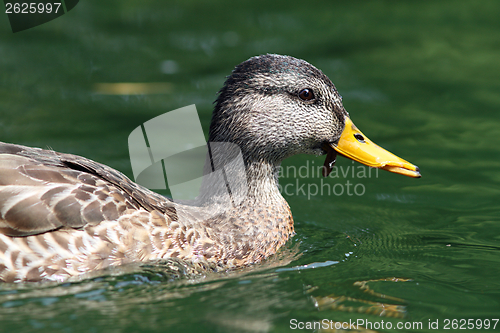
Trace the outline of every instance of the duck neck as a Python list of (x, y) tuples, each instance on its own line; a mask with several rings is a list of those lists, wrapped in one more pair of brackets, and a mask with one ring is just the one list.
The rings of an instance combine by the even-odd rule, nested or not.
[(262, 203), (270, 204), (285, 201), (279, 190), (278, 181), (278, 174), (280, 163), (275, 163), (267, 161), (260, 161), (246, 158), (245, 162), (248, 190), (247, 196), (249, 203), (257, 204)]
[[(221, 238), (221, 247), (225, 249), (232, 249), (219, 259), (221, 262), (227, 261), (238, 266), (258, 262), (274, 254), (294, 233), (293, 218), (288, 204), (279, 191), (278, 182), (278, 173), (280, 164), (248, 159), (244, 158), (247, 187), (246, 195), (244, 199), (227, 210), (223, 217), (211, 226), (218, 234), (222, 231), (225, 235)], [(233, 242), (237, 239), (237, 245)]]
[(247, 151), (241, 149), (235, 144), (223, 142), (210, 143), (210, 153), (207, 157), (204, 169), (205, 175), (201, 192), (202, 204), (213, 206), (215, 204), (219, 203), (224, 207), (229, 192), (232, 205), (237, 205), (243, 202), (247, 204), (259, 205), (263, 203), (268, 204), (286, 202), (279, 191), (278, 178), (278, 174), (281, 161), (275, 161), (260, 157), (256, 157)]
[(211, 165), (216, 170), (208, 174), (223, 174), (224, 182), (219, 181), (220, 177), (214, 175), (214, 182), (208, 176), (204, 188), (204, 193), (209, 194), (203, 204), (202, 208), (207, 207), (207, 214), (202, 214), (202, 224), (206, 229), (206, 233), (213, 236), (207, 237), (215, 240), (210, 248), (199, 252), (211, 261), (228, 266), (242, 266), (258, 262), (275, 253), (294, 234), (293, 219), (288, 204), (279, 191), (278, 182), (278, 173), (280, 164), (251, 158), (242, 151), (243, 164), (239, 164), (231, 158), (223, 157), (222, 162), (231, 161), (227, 163), (222, 163), (212, 151), (213, 158)]

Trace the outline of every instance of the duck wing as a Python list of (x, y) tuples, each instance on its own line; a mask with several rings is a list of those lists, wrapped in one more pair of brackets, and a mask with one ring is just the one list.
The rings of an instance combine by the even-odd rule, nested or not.
[(171, 200), (133, 182), (123, 174), (107, 166), (79, 156), (0, 142), (0, 233), (10, 236), (28, 236), (62, 228), (80, 229), (89, 224), (95, 225), (105, 221), (113, 221), (133, 210), (159, 211), (174, 220), (178, 220)]

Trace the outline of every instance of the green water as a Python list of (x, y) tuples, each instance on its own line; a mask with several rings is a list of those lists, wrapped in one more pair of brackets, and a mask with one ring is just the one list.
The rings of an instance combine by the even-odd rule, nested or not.
[[(291, 319), (297, 322), (367, 320), (378, 324), (390, 322), (394, 329), (375, 330), (429, 332), (429, 322), (438, 322), (440, 332), (448, 320), (477, 319), (482, 323), (500, 317), (500, 221), (499, 217), (500, 181), (500, 3), (496, 1), (453, 1), (271, 2), (258, 0), (250, 3), (186, 1), (81, 1), (71, 12), (47, 24), (13, 35), (6, 16), (0, 13), (0, 140), (82, 155), (109, 165), (131, 176), (127, 145), (128, 134), (141, 123), (160, 114), (193, 103), (197, 105), (205, 132), (208, 128), (214, 95), (236, 63), (263, 52), (286, 54), (305, 59), (324, 71), (335, 83), (354, 122), (371, 140), (421, 167), (423, 178), (413, 179), (382, 171), (369, 177), (352, 176), (323, 179), (327, 184), (358, 184), (358, 195), (307, 195), (311, 192), (292, 191), (297, 183), (321, 185), (321, 177), (283, 177), (282, 185), (292, 184), (286, 196), (293, 211), (297, 234), (280, 255), (243, 272), (171, 281), (159, 266), (136, 268), (76, 283), (0, 286), (0, 332), (289, 332)], [(96, 94), (94, 84), (108, 82), (171, 82), (168, 93), (122, 96)], [(285, 166), (320, 166), (324, 159), (301, 155), (286, 161)], [(338, 161), (338, 168), (358, 167), (344, 158)], [(173, 60), (177, 66), (163, 68), (166, 60)], [(395, 329), (399, 322), (410, 329)]]

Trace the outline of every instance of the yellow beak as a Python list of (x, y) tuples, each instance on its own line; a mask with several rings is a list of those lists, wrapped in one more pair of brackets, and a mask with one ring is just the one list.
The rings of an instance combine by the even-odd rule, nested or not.
[[(418, 167), (400, 158), (377, 145), (367, 138), (353, 123), (348, 117), (345, 117), (345, 127), (337, 144), (329, 144), (327, 152), (329, 157), (333, 152), (328, 151), (332, 148), (340, 154), (353, 160), (374, 168), (380, 168), (392, 172), (416, 178), (422, 177)], [(325, 162), (325, 168), (327, 163)]]

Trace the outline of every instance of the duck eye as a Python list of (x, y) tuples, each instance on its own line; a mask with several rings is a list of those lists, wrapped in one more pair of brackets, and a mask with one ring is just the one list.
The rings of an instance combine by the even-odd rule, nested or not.
[(362, 135), (358, 133), (357, 133), (353, 135), (355, 136), (354, 137), (361, 143), (365, 143), (365, 141), (363, 135)]
[(307, 101), (314, 99), (314, 95), (312, 90), (305, 88), (307, 89), (303, 89), (299, 92), (299, 96), (302, 100)]

